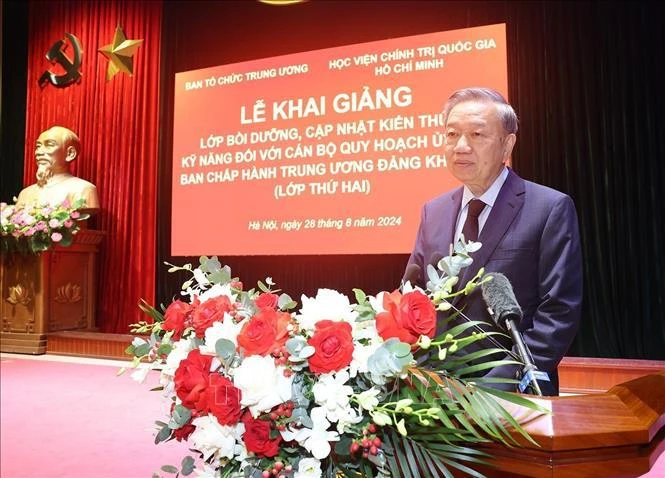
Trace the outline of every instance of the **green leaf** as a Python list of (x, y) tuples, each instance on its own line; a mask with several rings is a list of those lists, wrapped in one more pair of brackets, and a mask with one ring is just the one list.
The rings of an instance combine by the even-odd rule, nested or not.
[(161, 468), (161, 470), (167, 473), (175, 474), (178, 473), (178, 468), (174, 466), (170, 465), (163, 465)]
[(151, 349), (151, 345), (148, 343), (144, 343), (135, 348), (134, 353), (135, 357), (142, 357), (148, 355)]
[(360, 289), (354, 287), (353, 292), (354, 292), (357, 304), (363, 304), (367, 299), (365, 292)]
[(168, 355), (172, 351), (173, 347), (173, 345), (168, 343), (163, 343), (159, 345), (157, 352), (158, 355), (163, 355), (161, 354)]
[(171, 429), (177, 429), (188, 423), (191, 418), (192, 414), (190, 410), (182, 405), (178, 404), (174, 408), (173, 412), (171, 416), (171, 420), (167, 426)]
[(474, 374), (480, 371), (491, 369), (500, 366), (508, 364), (519, 364), (521, 363), (511, 360), (499, 360), (495, 361), (486, 362), (467, 367), (461, 368), (455, 371), (455, 376), (461, 377), (467, 375)]
[(215, 350), (217, 355), (224, 363), (228, 365), (229, 361), (235, 356), (236, 349), (236, 345), (231, 341), (225, 338), (221, 338), (216, 341), (215, 346)]
[(139, 309), (141, 310), (149, 316), (156, 322), (163, 322), (164, 318), (162, 314), (149, 304), (145, 300), (141, 298), (138, 305)]
[(157, 444), (164, 441), (168, 440), (170, 438), (172, 431), (168, 426), (166, 426), (162, 427), (156, 436), (154, 441), (156, 445)]
[(187, 476), (191, 474), (195, 468), (195, 464), (194, 460), (191, 456), (187, 456), (182, 460), (181, 465), (181, 469), (183, 476)]

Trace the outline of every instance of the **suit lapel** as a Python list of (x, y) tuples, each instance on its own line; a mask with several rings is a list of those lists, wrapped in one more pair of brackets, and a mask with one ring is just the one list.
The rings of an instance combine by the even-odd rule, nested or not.
[(461, 203), (463, 195), (463, 189), (461, 186), (451, 194), (449, 200), (452, 204), (449, 208), (447, 203), (442, 210), (441, 217), (442, 232), (441, 237), (445, 239), (445, 244), (447, 245), (447, 249), (441, 251), (437, 251), (447, 256), (451, 253), (450, 247), (454, 244), (454, 239), (458, 214), (461, 207)]
[(462, 270), (459, 283), (460, 287), (476, 275), (479, 269), (487, 264), (499, 244), (505, 235), (524, 203), (525, 182), (510, 169), (509, 174), (500, 191), (491, 212), (484, 225), (479, 237), (482, 247), (472, 255), (473, 261), (471, 266)]

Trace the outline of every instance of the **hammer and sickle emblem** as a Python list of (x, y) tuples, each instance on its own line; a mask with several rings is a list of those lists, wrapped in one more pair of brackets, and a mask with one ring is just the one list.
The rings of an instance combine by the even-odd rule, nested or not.
[(48, 70), (43, 73), (39, 79), (38, 84), (43, 88), (49, 82), (58, 87), (63, 87), (80, 80), (81, 76), (80, 70), (82, 51), (77, 38), (73, 34), (64, 33), (73, 47), (74, 57), (73, 61), (66, 56), (64, 50), (66, 47), (64, 39), (56, 41), (47, 52), (46, 57), (52, 64), (59, 63), (66, 73), (61, 75), (56, 75)]

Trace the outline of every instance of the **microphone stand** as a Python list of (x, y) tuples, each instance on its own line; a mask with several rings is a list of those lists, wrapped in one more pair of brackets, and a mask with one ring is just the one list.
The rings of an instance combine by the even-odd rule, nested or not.
[(507, 328), (512, 338), (514, 343), (517, 347), (518, 353), (524, 362), (524, 366), (522, 370), (522, 376), (526, 379), (528, 384), (530, 384), (537, 396), (542, 396), (542, 392), (536, 378), (536, 373), (538, 369), (531, 359), (531, 356), (527, 349), (513, 320), (509, 318), (505, 322)]

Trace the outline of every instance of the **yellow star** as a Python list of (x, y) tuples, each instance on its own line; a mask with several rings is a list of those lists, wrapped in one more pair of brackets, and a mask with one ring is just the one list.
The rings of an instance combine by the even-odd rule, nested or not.
[(133, 73), (133, 56), (136, 52), (139, 46), (141, 46), (143, 39), (135, 40), (128, 40), (119, 25), (115, 30), (114, 38), (112, 43), (97, 50), (110, 60), (109, 61), (106, 76), (106, 82), (110, 81), (119, 71), (125, 72), (131, 76)]

